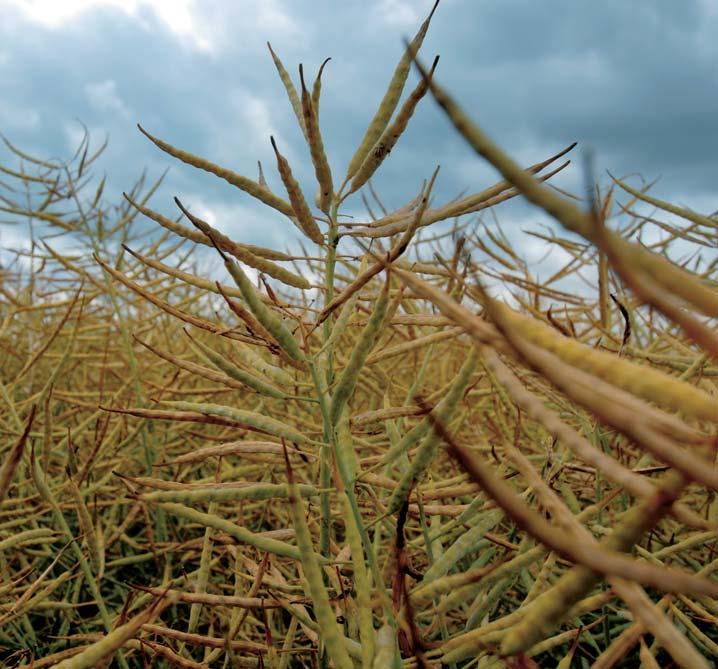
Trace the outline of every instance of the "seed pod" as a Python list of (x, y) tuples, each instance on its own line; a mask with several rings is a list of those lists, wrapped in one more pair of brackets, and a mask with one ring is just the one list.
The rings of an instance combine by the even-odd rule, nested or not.
[(304, 116), (302, 110), (302, 106), (300, 102), (295, 88), (290, 76), (284, 67), (281, 61), (272, 48), (270, 43), (266, 42), (273, 60), (286, 91), (300, 127), (305, 137), (307, 137), (307, 132), (304, 121)]
[(321, 631), (321, 637), (326, 645), (328, 655), (336, 669), (353, 669), (353, 664), (348, 654), (344, 639), (337, 624), (335, 615), (329, 602), (329, 598), (324, 584), (322, 572), (314, 550), (311, 534), (305, 519), (306, 512), (297, 486), (293, 477), (291, 467), (287, 457), (286, 461), (289, 491), (290, 509), (294, 527), (296, 532), (297, 547), (306, 578), (308, 593), (312, 600), (314, 608), (314, 612)]
[(316, 78), (313, 84), (312, 94), (311, 98), (314, 111), (317, 118), (319, 118), (319, 110), (321, 90), (321, 79), (324, 68), (331, 58), (326, 58), (321, 65)]
[(384, 288), (377, 301), (369, 321), (357, 341), (349, 359), (335, 388), (332, 397), (330, 409), (330, 418), (332, 425), (336, 425), (340, 415), (354, 389), (359, 375), (370, 352), (374, 346), (384, 320), (388, 304), (390, 281), (387, 279)]
[(302, 289), (307, 289), (312, 286), (307, 280), (264, 258), (256, 256), (240, 245), (236, 243), (201, 219), (191, 214), (182, 204), (176, 196), (175, 201), (182, 212), (207, 238), (211, 238), (218, 247), (230, 254), (245, 264), (258, 270), (288, 285)]
[(197, 168), (212, 173), (271, 207), (290, 217), (294, 215), (291, 205), (254, 181), (227, 169), (221, 167), (202, 158), (179, 149), (151, 135), (138, 124), (140, 131), (162, 150), (185, 163)]
[(269, 309), (260, 299), (253, 286), (241, 268), (232, 259), (226, 258), (225, 265), (228, 271), (234, 279), (250, 309), (264, 328), (269, 332), (283, 350), (294, 360), (301, 363), (305, 362), (305, 357), (295, 339), (282, 322), (280, 318)]
[[(419, 102), (424, 96), (428, 90), (428, 80), (423, 78), (405, 101), (393, 122), (382, 134), (367, 156), (352, 180), (348, 193), (348, 195), (358, 190), (369, 180), (389, 154), (406, 128)], [(440, 57), (436, 56), (429, 75), (429, 80), (433, 75), (435, 68)]]
[[(173, 515), (179, 516), (205, 527), (211, 527), (227, 534), (237, 539), (241, 542), (266, 552), (296, 560), (300, 560), (300, 552), (297, 547), (250, 531), (214, 514), (208, 514), (181, 504), (165, 502), (156, 505)], [(328, 561), (320, 556), (314, 555), (314, 559), (324, 564)]]
[[(138, 203), (125, 193), (123, 193), (124, 198), (136, 209), (144, 215), (159, 224), (166, 229), (181, 237), (203, 245), (212, 246), (210, 241), (202, 232), (187, 227), (176, 221), (172, 220), (153, 210)], [(254, 255), (271, 260), (288, 261), (293, 260), (292, 256), (282, 252), (257, 246), (250, 244), (244, 244), (234, 243)], [(224, 249), (230, 252), (229, 249)]]
[(252, 346), (236, 342), (234, 349), (242, 364), (253, 369), (269, 378), (279, 385), (290, 386), (296, 382), (292, 375), (283, 369), (271, 364), (254, 351)]
[(413, 55), (419, 52), (434, 12), (438, 4), (438, 0), (434, 4), (430, 12), (399, 62), (393, 74), (387, 90), (374, 117), (371, 122), (360, 144), (350, 162), (348, 167), (346, 179), (353, 177), (364, 161), (370, 151), (387, 126), (399, 101), (410, 70)]
[(75, 509), (78, 520), (78, 524), (83, 536), (83, 541), (88, 549), (90, 560), (93, 566), (94, 574), (99, 575), (102, 563), (101, 552), (98, 543), (95, 528), (91, 517), (79, 488), (74, 480), (69, 478), (69, 487), (75, 502)]
[[(397, 512), (403, 505), (410, 491), (432, 462), (441, 439), (434, 429), (423, 440), (419, 446), (410, 464), (393, 492), (388, 505), (388, 513), (392, 514)], [(477, 366), (478, 356), (476, 348), (472, 347), (471, 352), (459, 372), (455, 381), (447, 395), (434, 410), (435, 419), (446, 425), (449, 422)], [(431, 424), (427, 416), (427, 431)]]
[(272, 385), (236, 366), (229, 359), (198, 340), (193, 339), (186, 331), (191, 341), (191, 346), (196, 353), (230, 377), (261, 393), (277, 399), (283, 399), (287, 397), (286, 393)]
[[(267, 483), (239, 485), (235, 483), (207, 484), (197, 488), (193, 485), (185, 485), (182, 489), (162, 490), (140, 495), (140, 499), (150, 502), (174, 502), (192, 505), (203, 502), (226, 502), (243, 500), (260, 501), (272, 499), (288, 499), (289, 491), (286, 484), (271, 484)], [(320, 493), (316, 488), (310, 485), (300, 484), (297, 489), (302, 497), (311, 497), (316, 496)]]
[(311, 240), (320, 245), (324, 243), (324, 238), (305, 200), (298, 183), (294, 177), (288, 162), (279, 152), (273, 137), (270, 137), (271, 141), (277, 160), (277, 167), (288, 194), (291, 203), (292, 211), (292, 219), (303, 233)]
[(476, 548), (476, 544), (502, 520), (503, 512), (499, 509), (494, 509), (483, 514), (472, 528), (462, 534), (425, 572), (421, 584), (427, 584), (435, 579), (445, 575), (459, 561)]
[(492, 301), (497, 317), (503, 319), (506, 325), (526, 339), (551, 352), (569, 364), (603, 379), (612, 384), (644, 399), (665, 405), (690, 417), (712, 421), (718, 413), (718, 401), (698, 388), (645, 365), (638, 365), (618, 356), (585, 345), (571, 338), (564, 337), (549, 326), (537, 320), (523, 316), (502, 304)]
[(200, 403), (181, 401), (162, 401), (161, 404), (183, 411), (197, 412), (205, 415), (226, 417), (233, 421), (245, 425), (249, 428), (298, 443), (311, 443), (312, 441), (294, 428), (268, 416), (227, 406), (209, 403)]
[(329, 210), (334, 194), (332, 176), (324, 148), (318, 121), (318, 116), (313, 104), (312, 99), (305, 85), (302, 66), (300, 64), (299, 68), (302, 91), (302, 106), (308, 143), (317, 181), (320, 187), (319, 202), (319, 208), (329, 216)]

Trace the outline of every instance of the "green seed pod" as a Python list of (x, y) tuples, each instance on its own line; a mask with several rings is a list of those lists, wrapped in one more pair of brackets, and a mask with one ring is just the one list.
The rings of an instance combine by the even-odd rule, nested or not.
[(212, 349), (200, 341), (192, 339), (191, 345), (195, 352), (230, 377), (261, 393), (277, 399), (282, 399), (287, 397), (286, 393), (272, 385), (236, 366), (226, 357)]
[[(245, 484), (226, 483), (204, 485), (197, 487), (193, 485), (184, 486), (185, 489), (162, 490), (140, 495), (140, 499), (151, 502), (174, 502), (192, 505), (203, 502), (226, 502), (244, 500), (259, 501), (271, 499), (288, 499), (289, 493), (286, 484)], [(319, 494), (318, 490), (313, 486), (302, 484), (298, 486), (299, 494), (303, 497), (313, 497)]]
[(370, 352), (374, 346), (385, 317), (389, 298), (389, 280), (387, 279), (384, 288), (377, 301), (369, 321), (362, 332), (356, 343), (349, 360), (334, 390), (330, 408), (330, 418), (332, 425), (336, 425), (340, 415), (355, 387), (359, 375)]
[[(419, 446), (410, 464), (393, 492), (388, 505), (388, 514), (397, 513), (406, 499), (411, 489), (430, 465), (434, 458), (441, 438), (433, 429), (423, 440)], [(436, 407), (434, 416), (444, 425), (449, 422), (477, 366), (478, 356), (476, 348), (472, 347), (471, 352), (458, 374), (456, 379), (445, 399)], [(427, 430), (431, 427), (429, 423)]]
[(283, 369), (268, 362), (257, 353), (256, 353), (251, 345), (246, 345), (239, 342), (235, 342), (234, 350), (242, 363), (246, 366), (255, 370), (280, 385), (285, 386), (290, 386), (295, 384), (296, 382), (293, 376)]
[(321, 637), (326, 645), (328, 655), (336, 669), (353, 669), (353, 664), (349, 656), (344, 638), (337, 624), (335, 615), (331, 607), (327, 591), (324, 584), (322, 571), (313, 548), (313, 544), (311, 534), (305, 519), (306, 512), (297, 486), (294, 482), (287, 459), (289, 483), (291, 516), (295, 530), (299, 556), (305, 573), (308, 593), (312, 600), (314, 608), (314, 612), (321, 631)]
[(268, 308), (260, 299), (251, 283), (242, 269), (228, 257), (225, 261), (225, 266), (235, 281), (251, 311), (264, 328), (268, 331), (290, 358), (304, 364), (305, 357), (296, 340), (286, 328), (281, 319)]
[(181, 401), (162, 401), (160, 404), (183, 411), (199, 412), (205, 415), (225, 417), (259, 431), (281, 438), (298, 443), (313, 443), (310, 439), (292, 427), (268, 416), (254, 412), (242, 410), (227, 406), (209, 403), (200, 403)]

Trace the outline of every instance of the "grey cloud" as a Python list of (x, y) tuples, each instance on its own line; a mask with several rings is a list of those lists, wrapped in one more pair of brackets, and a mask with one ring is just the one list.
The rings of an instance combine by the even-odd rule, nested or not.
[[(259, 158), (272, 185), (281, 191), (267, 134), (274, 133), (310, 197), (315, 192), (308, 153), (264, 43), (270, 39), (294, 77), (300, 60), (312, 75), (325, 56), (333, 56), (324, 76), (321, 122), (332, 166), (342, 172), (377, 105), (403, 48), (400, 40), (418, 27), (390, 19), (381, 2), (319, 0), (255, 3), (212, 0), (199, 3), (198, 30), (215, 44), (211, 52), (195, 49), (190, 40), (173, 34), (147, 9), (139, 19), (106, 7), (96, 8), (53, 31), (27, 22), (17, 11), (1, 5), (0, 36), (4, 45), (0, 65), (0, 130), (17, 144), (40, 155), (69, 156), (66, 128), (80, 119), (93, 129), (107, 129), (112, 137), (102, 167), (107, 173), (111, 198), (130, 187), (144, 166), (155, 176), (171, 165), (167, 181), (153, 201), (158, 209), (174, 215), (173, 194), (225, 212), (245, 212), (245, 222), (232, 222), (234, 233), (250, 243), (281, 243), (282, 235), (296, 236), (291, 225), (215, 178), (177, 163), (150, 145), (133, 126), (136, 121), (166, 140), (254, 178)], [(716, 49), (709, 36), (718, 33), (718, 17), (708, 2), (688, 1), (574, 3), (569, 1), (443, 0), (423, 47), (424, 60), (442, 54), (437, 79), (459, 100), (484, 129), (526, 163), (534, 162), (575, 140), (595, 151), (598, 166), (618, 174), (641, 172), (648, 180), (663, 175), (656, 194), (703, 202), (715, 188), (718, 159)], [(495, 172), (472, 154), (429, 98), (419, 108), (410, 127), (377, 176), (377, 188), (393, 207), (413, 197), (436, 163), (443, 164), (436, 197), (446, 200), (464, 189), (479, 190), (496, 180)], [(541, 215), (519, 203), (498, 210), (499, 218), (525, 220)], [(571, 189), (582, 189), (581, 162), (556, 182)], [(424, 16), (432, 2), (405, 2)], [(358, 197), (347, 204), (354, 213), (362, 209)], [(403, 16), (400, 1), (393, 18)], [(412, 72), (408, 88), (418, 80)]]

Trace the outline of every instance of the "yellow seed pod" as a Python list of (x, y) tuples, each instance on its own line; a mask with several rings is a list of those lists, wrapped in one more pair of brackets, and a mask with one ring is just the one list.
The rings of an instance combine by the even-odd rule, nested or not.
[(318, 122), (318, 116), (311, 97), (305, 85), (301, 64), (299, 68), (302, 93), (302, 106), (308, 143), (317, 181), (319, 185), (319, 208), (328, 215), (330, 206), (334, 196), (332, 174), (327, 159), (323, 144)]
[(201, 219), (191, 214), (182, 204), (176, 196), (175, 202), (188, 219), (204, 234), (206, 239), (212, 239), (215, 245), (233, 256), (245, 264), (269, 275), (288, 285), (302, 289), (308, 289), (312, 285), (305, 279), (297, 275), (267, 259), (255, 255), (242, 246), (236, 243)]
[(281, 80), (284, 86), (296, 117), (303, 134), (307, 137), (307, 133), (304, 121), (304, 117), (301, 104), (298, 97), (296, 90), (289, 74), (283, 65), (281, 61), (272, 48), (270, 43), (266, 42)]
[(644, 399), (669, 407), (693, 418), (713, 421), (718, 414), (718, 401), (696, 387), (649, 367), (636, 364), (616, 355), (595, 349), (570, 338), (563, 336), (550, 326), (539, 321), (519, 314), (507, 306), (494, 301), (496, 316), (502, 319), (507, 327), (533, 343), (553, 353), (564, 361)]
[(438, 4), (438, 0), (434, 4), (427, 18), (423, 23), (396, 67), (391, 79), (387, 90), (360, 144), (350, 162), (347, 171), (346, 180), (352, 178), (363, 163), (369, 152), (386, 128), (395, 110), (400, 98), (409, 73), (413, 54), (418, 52), (422, 44), (434, 12)]
[(138, 124), (139, 130), (160, 149), (185, 163), (202, 170), (212, 173), (271, 207), (290, 217), (294, 215), (291, 205), (254, 181), (188, 152), (179, 149), (151, 135)]
[[(419, 102), (429, 89), (428, 80), (422, 79), (406, 100), (395, 119), (388, 128), (384, 131), (379, 139), (367, 156), (352, 180), (348, 193), (353, 193), (363, 186), (372, 176), (390, 153), (405, 130)], [(428, 77), (431, 77), (438, 62), (437, 56)]]
[(271, 137), (271, 143), (276, 155), (278, 170), (286, 189), (291, 203), (292, 211), (292, 219), (303, 233), (314, 242), (320, 245), (324, 242), (323, 236), (308, 206), (298, 183), (294, 177), (288, 162), (279, 152), (273, 137)]

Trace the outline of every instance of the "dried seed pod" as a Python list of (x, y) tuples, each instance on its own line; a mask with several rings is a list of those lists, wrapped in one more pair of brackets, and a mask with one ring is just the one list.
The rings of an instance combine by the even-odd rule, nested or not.
[(193, 154), (179, 149), (153, 136), (138, 125), (140, 131), (162, 150), (185, 163), (202, 170), (212, 173), (271, 207), (290, 217), (294, 215), (292, 206), (255, 181), (219, 166)]
[[(211, 241), (200, 231), (189, 228), (137, 202), (124, 192), (123, 197), (136, 209), (141, 213), (166, 229), (181, 237), (203, 245), (212, 246)], [(285, 253), (250, 244), (233, 243), (254, 255), (268, 260), (291, 261), (293, 257)], [(231, 253), (230, 249), (222, 249), (226, 250)]]
[(312, 98), (305, 85), (302, 66), (300, 64), (299, 69), (302, 92), (302, 106), (308, 143), (317, 181), (319, 185), (319, 208), (328, 215), (334, 195), (332, 176), (325, 152), (318, 121), (318, 115), (313, 106)]
[(370, 151), (384, 131), (388, 124), (400, 99), (410, 68), (413, 54), (418, 52), (422, 44), (434, 12), (438, 4), (438, 0), (436, 0), (427, 18), (423, 23), (396, 67), (386, 92), (361, 142), (348, 166), (346, 180), (352, 178), (360, 168)]
[(303, 134), (307, 137), (307, 132), (304, 121), (304, 117), (301, 104), (296, 90), (289, 74), (284, 67), (281, 61), (272, 48), (270, 43), (266, 42), (273, 60), (286, 91), (301, 130)]
[(227, 406), (210, 403), (201, 403), (181, 401), (171, 401), (167, 400), (160, 403), (163, 405), (175, 408), (180, 411), (196, 412), (211, 416), (221, 416), (261, 432), (298, 443), (311, 443), (313, 441), (294, 428), (282, 422), (265, 415), (254, 412), (242, 410)]
[(324, 243), (324, 238), (305, 200), (298, 183), (294, 177), (288, 162), (279, 152), (273, 137), (271, 137), (271, 141), (277, 160), (278, 170), (286, 189), (291, 203), (292, 211), (292, 220), (296, 222), (297, 227), (310, 239), (314, 242), (320, 245)]
[(182, 204), (176, 196), (175, 201), (183, 213), (207, 238), (211, 238), (218, 247), (230, 254), (245, 264), (267, 274), (288, 285), (302, 289), (307, 289), (312, 286), (307, 280), (264, 258), (255, 255), (233, 241), (201, 219), (191, 214)]
[[(429, 89), (428, 80), (422, 79), (406, 100), (391, 125), (386, 129), (366, 157), (363, 163), (354, 176), (347, 194), (350, 194), (360, 189), (373, 175), (393, 149), (399, 138), (405, 130), (419, 102)], [(438, 63), (439, 58), (437, 55), (428, 76), (431, 78)]]

